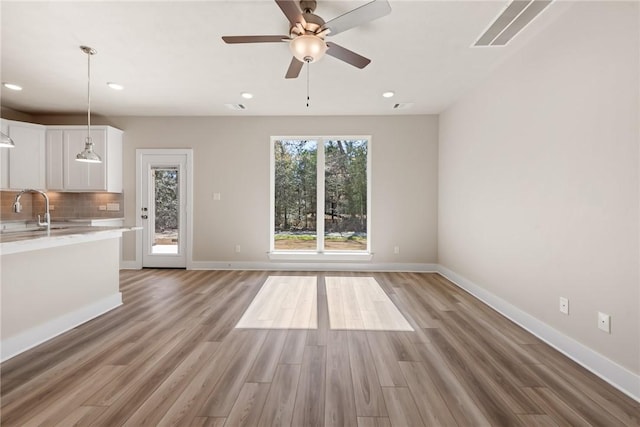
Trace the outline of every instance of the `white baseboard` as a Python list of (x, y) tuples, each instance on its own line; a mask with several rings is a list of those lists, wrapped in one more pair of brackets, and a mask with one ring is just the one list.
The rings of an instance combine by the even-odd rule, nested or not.
[(640, 402), (640, 375), (634, 373), (597, 352), (564, 334), (486, 290), (480, 286), (439, 264), (438, 273), (494, 309), (506, 317), (542, 340), (630, 397)]
[(0, 361), (3, 362), (21, 353), (82, 324), (121, 305), (122, 305), (122, 294), (118, 291), (117, 293), (89, 305), (80, 308), (74, 311), (58, 317), (44, 324), (32, 328), (17, 335), (4, 339), (0, 343)]
[(274, 271), (354, 271), (377, 272), (391, 272), (395, 271), (408, 272), (436, 272), (438, 267), (437, 264), (420, 263), (355, 263), (333, 262), (322, 263), (318, 262), (223, 262), (197, 261), (193, 261), (186, 267), (191, 270), (251, 270)]

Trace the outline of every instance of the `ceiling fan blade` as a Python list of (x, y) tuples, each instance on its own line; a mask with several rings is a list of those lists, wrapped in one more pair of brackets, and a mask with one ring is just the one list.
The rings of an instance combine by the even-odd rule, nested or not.
[(297, 78), (299, 75), (304, 63), (300, 61), (297, 58), (293, 57), (285, 76), (286, 79)]
[(371, 2), (350, 11), (325, 23), (325, 25), (321, 28), (329, 28), (331, 31), (330, 35), (332, 36), (355, 27), (385, 16), (391, 12), (391, 8), (387, 0), (375, 0)]
[(304, 26), (306, 25), (306, 21), (303, 16), (303, 14), (299, 6), (299, 1), (293, 0), (275, 0), (277, 4), (280, 8), (289, 21), (291, 26), (295, 26), (297, 22)]
[(262, 36), (257, 35), (253, 36), (223, 36), (222, 38), (224, 42), (229, 44), (246, 43), (254, 43), (277, 42), (281, 42), (290, 40), (288, 36), (284, 35), (264, 35)]
[(327, 48), (326, 54), (334, 57), (350, 64), (356, 67), (361, 69), (367, 66), (371, 61), (371, 60), (343, 47), (332, 42), (327, 42), (328, 50)]

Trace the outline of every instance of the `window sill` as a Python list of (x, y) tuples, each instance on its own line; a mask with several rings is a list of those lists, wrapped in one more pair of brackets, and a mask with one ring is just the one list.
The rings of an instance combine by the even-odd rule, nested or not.
[(270, 260), (287, 261), (319, 261), (323, 262), (330, 261), (359, 261), (364, 262), (372, 260), (374, 254), (367, 252), (328, 252), (320, 253), (316, 252), (290, 251), (275, 251), (268, 254)]

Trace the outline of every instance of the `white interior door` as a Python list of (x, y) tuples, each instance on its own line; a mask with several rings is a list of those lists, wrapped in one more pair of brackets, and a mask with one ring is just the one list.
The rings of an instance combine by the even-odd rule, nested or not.
[(138, 223), (143, 227), (142, 236), (142, 267), (186, 268), (191, 243), (189, 229), (190, 193), (190, 150), (138, 150), (138, 176), (139, 180)]

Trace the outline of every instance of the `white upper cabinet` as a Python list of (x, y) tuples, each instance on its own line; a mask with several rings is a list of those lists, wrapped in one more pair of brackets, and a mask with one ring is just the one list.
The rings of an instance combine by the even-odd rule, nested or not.
[(28, 188), (41, 189), (46, 189), (46, 171), (45, 140), (46, 126), (6, 120), (2, 120), (2, 131), (11, 137), (15, 144), (15, 148), (0, 148), (0, 188), (5, 189), (24, 189)]
[(87, 163), (75, 161), (76, 155), (84, 149), (87, 132), (86, 126), (48, 126), (47, 131), (47, 188), (51, 190), (70, 191), (91, 191), (122, 192), (122, 131), (109, 126), (92, 126), (91, 135), (95, 151), (102, 159), (102, 163)]

